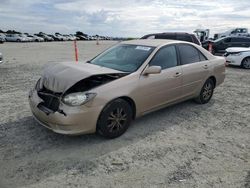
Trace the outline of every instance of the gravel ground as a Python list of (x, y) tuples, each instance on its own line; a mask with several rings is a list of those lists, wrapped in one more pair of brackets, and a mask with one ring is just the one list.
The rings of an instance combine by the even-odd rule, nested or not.
[[(44, 128), (34, 121), (29, 110), (27, 96), (29, 89), (33, 87), (43, 68), (47, 63), (62, 61), (70, 61), (74, 59), (72, 42), (55, 42), (51, 43), (6, 43), (0, 45), (0, 51), (4, 54), (5, 64), (0, 66), (0, 181), (0, 188), (13, 188), (17, 187), (40, 188), (47, 187), (51, 188), (72, 187), (185, 187), (221, 187), (234, 188), (241, 187), (250, 188), (250, 71), (234, 67), (228, 67), (225, 82), (217, 88), (211, 101), (205, 105), (199, 105), (191, 101), (175, 105), (150, 114), (135, 120), (124, 135), (116, 139), (108, 140), (96, 135), (86, 135), (74, 137), (59, 135)], [(93, 42), (79, 42), (80, 61), (94, 56), (104, 49), (116, 43), (111, 41), (101, 42), (100, 46)]]

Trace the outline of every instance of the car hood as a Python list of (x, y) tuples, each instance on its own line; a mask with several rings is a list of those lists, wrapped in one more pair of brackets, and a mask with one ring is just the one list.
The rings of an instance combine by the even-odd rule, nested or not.
[(80, 63), (80, 61), (77, 65), (75, 62), (67, 62), (63, 63), (55, 63), (50, 65), (45, 68), (41, 78), (40, 84), (40, 88), (43, 86), (48, 89), (54, 92), (59, 93), (64, 92), (78, 82), (84, 79), (93, 75), (113, 74), (114, 73), (123, 73), (123, 72), (108, 68), (95, 65), (88, 63)]
[(250, 51), (250, 48), (244, 47), (230, 47), (232, 48), (228, 48), (227, 47), (226, 52), (241, 52)]

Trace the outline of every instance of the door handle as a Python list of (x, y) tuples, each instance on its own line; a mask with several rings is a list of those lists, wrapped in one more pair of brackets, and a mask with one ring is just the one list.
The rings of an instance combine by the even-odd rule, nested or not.
[(208, 69), (208, 65), (207, 64), (203, 66), (204, 69)]
[(174, 76), (174, 77), (178, 77), (182, 75), (182, 73), (180, 72), (176, 72)]

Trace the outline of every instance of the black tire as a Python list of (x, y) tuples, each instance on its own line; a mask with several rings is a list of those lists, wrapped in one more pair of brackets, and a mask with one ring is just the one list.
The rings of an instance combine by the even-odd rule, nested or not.
[(131, 106), (124, 100), (122, 99), (116, 99), (108, 104), (103, 110), (100, 115), (97, 124), (97, 132), (101, 135), (108, 138), (115, 138), (121, 136), (128, 128), (132, 120), (133, 115)]
[(215, 49), (214, 50), (213, 48), (211, 53), (212, 53), (214, 56), (216, 52)]
[(21, 42), (21, 40), (19, 39), (17, 39), (17, 42)]
[(212, 79), (208, 79), (203, 86), (198, 97), (196, 98), (195, 99), (196, 102), (200, 104), (205, 104), (209, 102), (213, 95), (214, 87), (215, 89), (215, 84), (213, 80)]
[(250, 57), (247, 57), (243, 59), (241, 63), (241, 67), (246, 69), (250, 69)]

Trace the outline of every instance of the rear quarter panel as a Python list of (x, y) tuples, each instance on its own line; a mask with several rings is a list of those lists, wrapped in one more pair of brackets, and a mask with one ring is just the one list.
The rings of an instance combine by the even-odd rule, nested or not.
[(216, 56), (216, 58), (212, 60), (211, 61), (212, 65), (213, 63), (213, 75), (216, 79), (216, 87), (224, 82), (225, 76), (225, 63), (226, 61), (224, 57), (222, 57)]

